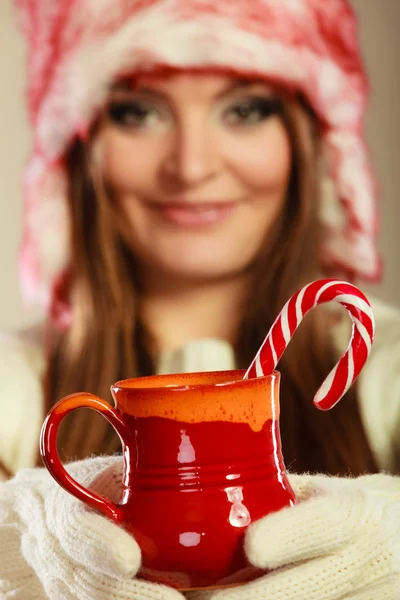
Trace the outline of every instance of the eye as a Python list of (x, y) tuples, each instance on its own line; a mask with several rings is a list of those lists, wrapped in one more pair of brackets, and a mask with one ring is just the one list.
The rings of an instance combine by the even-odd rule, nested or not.
[(238, 101), (225, 111), (225, 120), (232, 125), (251, 125), (259, 123), (276, 114), (280, 114), (282, 110), (282, 102), (277, 98), (254, 97)]
[(142, 127), (151, 125), (160, 118), (160, 114), (158, 110), (149, 103), (138, 100), (122, 100), (111, 102), (108, 107), (108, 116), (110, 120), (119, 125), (126, 127)]

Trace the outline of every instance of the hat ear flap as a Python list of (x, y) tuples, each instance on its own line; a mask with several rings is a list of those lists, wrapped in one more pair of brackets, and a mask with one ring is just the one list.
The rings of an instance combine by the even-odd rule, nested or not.
[(50, 166), (39, 156), (32, 158), (24, 173), (25, 199), (24, 234), (19, 255), (19, 265), (22, 287), (22, 294), (27, 303), (33, 303), (38, 302), (47, 311), (52, 304), (52, 287), (58, 276), (69, 266), (70, 258), (70, 240), (71, 230), (70, 215), (67, 202), (68, 194), (68, 181), (64, 164), (55, 164)]

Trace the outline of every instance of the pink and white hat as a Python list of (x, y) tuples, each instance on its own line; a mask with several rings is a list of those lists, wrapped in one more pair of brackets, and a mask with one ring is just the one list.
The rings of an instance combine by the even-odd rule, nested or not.
[(375, 196), (376, 191), (363, 135), (363, 122), (368, 86), (358, 47), (355, 17), (347, 0), (51, 0), (15, 0), (21, 27), (28, 41), (28, 98), (31, 123), (34, 130), (34, 148), (24, 179), (25, 209), (24, 233), (20, 258), (21, 278), (24, 295), (28, 301), (38, 303), (47, 311), (51, 311), (56, 298), (56, 289), (69, 264), (69, 218), (66, 199), (67, 185), (64, 158), (67, 147), (76, 136), (85, 137), (98, 110), (105, 101), (110, 83), (118, 77), (138, 71), (151, 72), (154, 68), (209, 69), (267, 78), (302, 93), (321, 121), (331, 185), (324, 197), (323, 216), (327, 229), (322, 259), (326, 267), (338, 267), (354, 277), (372, 280), (379, 278), (380, 263), (376, 248), (377, 221)]

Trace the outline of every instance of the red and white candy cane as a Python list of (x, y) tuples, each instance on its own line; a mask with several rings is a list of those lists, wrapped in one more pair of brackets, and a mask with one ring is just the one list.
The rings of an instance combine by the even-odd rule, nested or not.
[(314, 405), (321, 410), (327, 410), (333, 407), (347, 391), (361, 371), (369, 355), (373, 341), (375, 325), (371, 307), (365, 295), (355, 286), (349, 283), (335, 279), (324, 279), (313, 282), (296, 292), (285, 305), (272, 326), (256, 356), (245, 374), (244, 378), (258, 377), (272, 373), (296, 330), (305, 315), (315, 306), (332, 301), (336, 301), (346, 308), (353, 322), (350, 342), (345, 353), (330, 373), (317, 392), (314, 398)]

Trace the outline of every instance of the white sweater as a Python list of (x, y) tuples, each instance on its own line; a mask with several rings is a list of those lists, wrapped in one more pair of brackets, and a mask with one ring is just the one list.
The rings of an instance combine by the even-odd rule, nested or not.
[[(14, 334), (2, 334), (0, 342), (0, 463), (12, 474), (22, 468), (34, 466), (37, 457), (39, 434), (44, 417), (42, 380), (46, 364), (40, 327)], [(381, 471), (395, 472), (400, 466), (400, 312), (377, 300), (371, 300), (376, 322), (376, 335), (371, 355), (359, 379), (359, 391), (361, 403), (361, 413), (370, 443)], [(187, 344), (178, 351), (165, 353), (160, 357), (158, 368), (159, 373), (227, 369), (234, 369), (234, 356), (231, 348), (227, 343), (216, 340), (201, 340)], [(339, 352), (343, 352), (350, 338), (350, 319), (344, 319), (341, 325), (334, 330), (335, 341)]]

